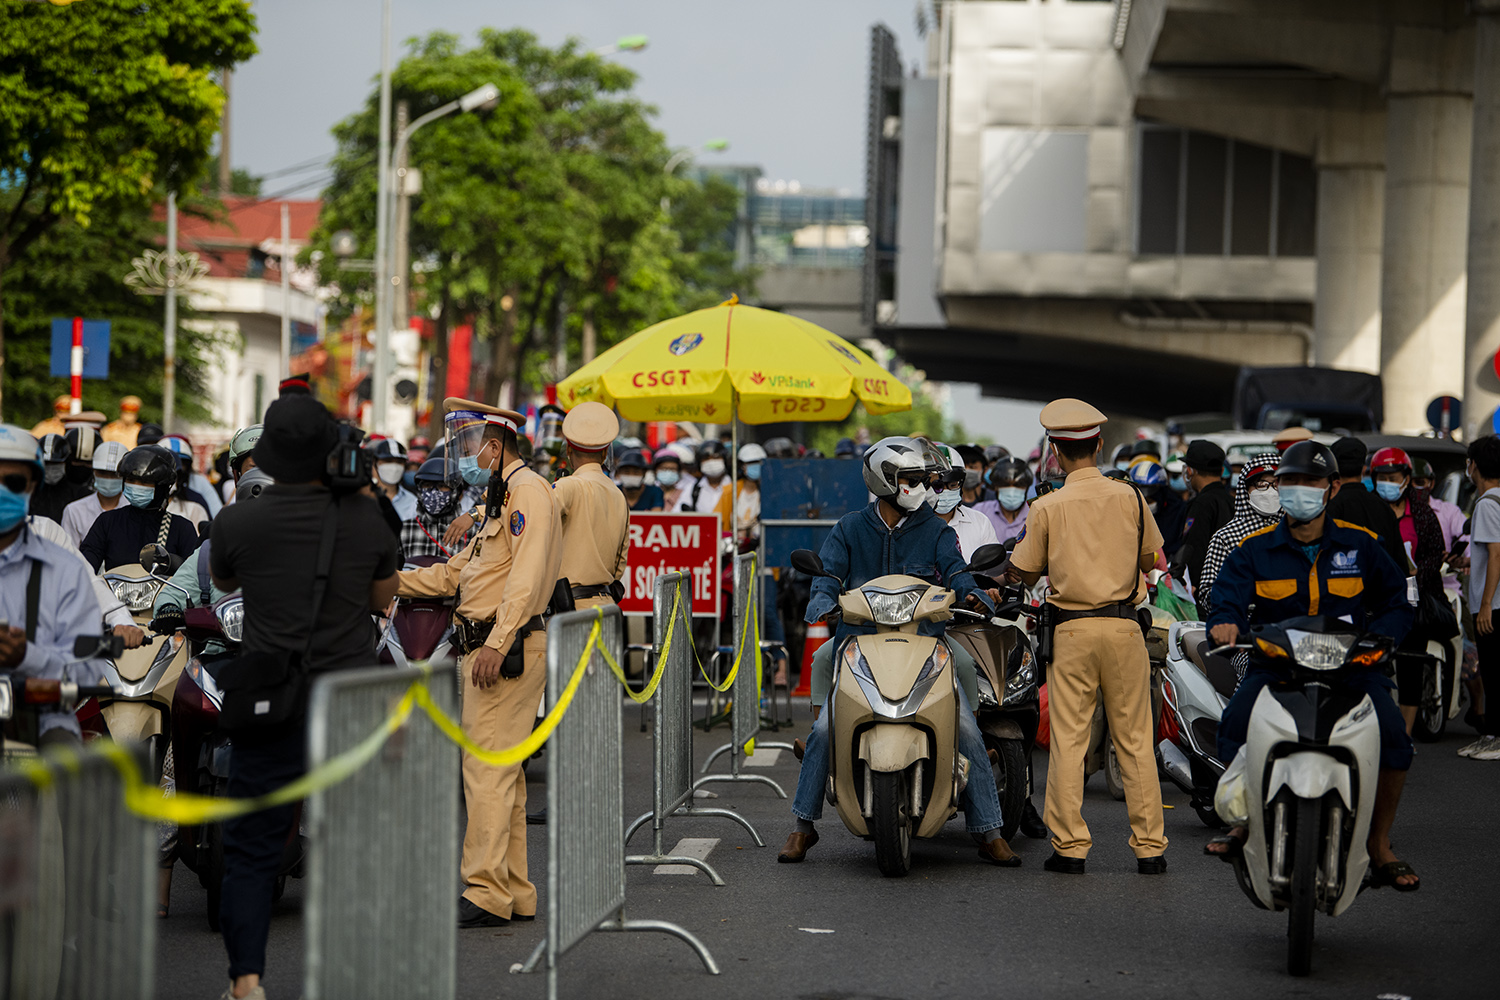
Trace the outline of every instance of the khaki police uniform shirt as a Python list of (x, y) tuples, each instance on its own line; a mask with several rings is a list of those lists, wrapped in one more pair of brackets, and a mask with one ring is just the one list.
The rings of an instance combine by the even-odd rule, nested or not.
[(499, 515), (487, 518), (468, 545), (446, 563), (399, 573), (400, 596), (439, 597), (460, 594), (458, 614), (475, 621), (494, 620), (495, 624), (486, 644), (503, 653), (508, 651), (519, 626), (547, 608), (560, 570), (562, 546), (562, 521), (551, 485), (517, 458), (499, 473), (508, 483), (508, 498)]
[(613, 583), (623, 575), (628, 547), (629, 505), (617, 484), (605, 474), (598, 464), (591, 463), (556, 482), (553, 487), (563, 524), (561, 568), (560, 576), (575, 585), (593, 586)]
[[(1156, 552), (1164, 543), (1151, 512), (1133, 486), (1104, 477), (1097, 468), (1089, 467), (1068, 474), (1063, 488), (1031, 502), (1025, 533), (1013, 551), (1011, 563), (1021, 571), (1048, 574), (1052, 593), (1048, 601), (1065, 610), (1089, 610), (1127, 600), (1139, 577), (1139, 556)], [(1144, 536), (1140, 531), (1144, 516)]]

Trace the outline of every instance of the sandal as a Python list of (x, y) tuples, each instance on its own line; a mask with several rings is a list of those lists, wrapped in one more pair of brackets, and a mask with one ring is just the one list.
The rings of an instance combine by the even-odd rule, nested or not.
[(1397, 860), (1380, 865), (1371, 868), (1370, 884), (1372, 888), (1389, 886), (1400, 892), (1409, 892), (1418, 890), (1421, 884), (1420, 879), (1415, 883), (1404, 884), (1396, 881), (1399, 877), (1418, 876), (1411, 865), (1404, 861)]
[[(1204, 847), (1204, 855), (1217, 858), (1227, 863), (1231, 863), (1235, 859), (1242, 856), (1246, 837), (1224, 834), (1210, 839)], [(1228, 848), (1223, 851), (1214, 851), (1209, 848), (1222, 844)]]

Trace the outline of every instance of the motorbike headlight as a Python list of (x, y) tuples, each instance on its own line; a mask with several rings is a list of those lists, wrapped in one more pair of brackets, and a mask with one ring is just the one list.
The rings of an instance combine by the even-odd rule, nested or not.
[(162, 585), (161, 581), (149, 578), (141, 579), (106, 574), (105, 579), (115, 596), (132, 613), (141, 612), (150, 610)]
[(1313, 670), (1333, 670), (1343, 665), (1348, 651), (1354, 640), (1352, 635), (1314, 633), (1288, 629), (1286, 633), (1298, 665)]
[(1012, 667), (1006, 682), (1006, 701), (1018, 697), (1035, 682), (1034, 660), (1030, 651), (1024, 644), (1018, 647), (1019, 656), (1012, 657)]
[(998, 707), (999, 703), (994, 688), (986, 674), (981, 671), (976, 676), (980, 707)]
[(924, 664), (916, 679), (916, 683), (920, 683), (938, 674), (951, 659), (951, 653), (945, 644), (939, 641), (936, 645), (933, 652)]
[(220, 603), (215, 609), (215, 613), (226, 638), (230, 641), (237, 643), (242, 642), (244, 617), (244, 607), (242, 597)]
[(910, 623), (914, 611), (926, 587), (891, 593), (885, 593), (871, 589), (864, 589), (862, 593), (870, 607), (874, 621), (879, 625), (898, 626)]

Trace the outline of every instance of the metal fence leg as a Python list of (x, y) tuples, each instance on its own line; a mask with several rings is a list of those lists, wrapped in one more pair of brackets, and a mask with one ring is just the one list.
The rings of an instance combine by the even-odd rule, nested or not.
[(666, 933), (679, 938), (689, 944), (696, 952), (709, 974), (720, 975), (720, 969), (709, 951), (695, 936), (685, 929), (669, 922), (654, 920), (626, 920), (622, 906), (615, 920), (602, 923), (598, 929), (604, 931), (653, 931)]

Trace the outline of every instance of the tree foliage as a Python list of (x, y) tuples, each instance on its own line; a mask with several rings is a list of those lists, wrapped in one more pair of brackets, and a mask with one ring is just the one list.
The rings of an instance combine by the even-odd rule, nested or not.
[[(422, 193), (413, 198), (409, 239), (412, 260), (422, 268), (417, 290), (417, 312), (443, 311), (445, 321), (472, 318), (489, 348), (487, 380), (477, 388), (492, 400), (506, 378), (533, 385), (552, 380), (550, 344), (560, 324), (576, 362), (583, 324), (593, 322), (601, 349), (657, 320), (748, 290), (749, 275), (737, 274), (724, 235), (733, 222), (738, 193), (725, 182), (704, 186), (662, 172), (671, 151), (650, 120), (655, 111), (630, 95), (636, 74), (569, 41), (553, 50), (525, 31), (483, 30), (473, 48), (444, 32), (414, 40), (392, 76), (393, 100), (407, 100), (413, 119), (486, 83), (495, 83), (501, 96), (491, 111), (440, 118), (413, 134), (408, 162), (422, 171)], [(332, 233), (347, 228), (357, 234), (363, 258), (374, 254), (378, 95), (372, 94), (363, 109), (334, 128), (339, 147), (313, 248), (326, 251)], [(369, 301), (369, 274), (342, 270), (326, 252), (320, 261), (325, 280), (338, 280), (343, 313)], [(671, 217), (662, 215), (662, 198), (671, 199)]]
[(907, 364), (901, 364), (895, 372), (896, 377), (911, 389), (913, 404), (911, 410), (881, 415), (870, 415), (859, 404), (845, 421), (836, 424), (824, 423), (806, 425), (806, 447), (819, 449), (827, 456), (833, 456), (836, 442), (843, 437), (856, 438), (863, 429), (871, 442), (893, 435), (922, 435), (932, 440), (953, 444), (969, 441), (963, 424), (949, 419), (930, 395), (925, 373)]

